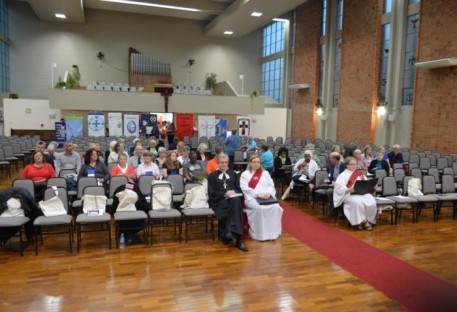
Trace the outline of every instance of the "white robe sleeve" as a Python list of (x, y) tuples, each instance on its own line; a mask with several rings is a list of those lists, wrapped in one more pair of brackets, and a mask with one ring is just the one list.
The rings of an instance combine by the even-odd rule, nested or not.
[(346, 170), (340, 174), (335, 182), (334, 192), (333, 193), (334, 207), (338, 207), (338, 206), (342, 205), (346, 197), (351, 195), (347, 192), (348, 188), (346, 186), (349, 178), (352, 173)]
[(264, 183), (262, 184), (263, 188), (264, 191), (261, 193), (267, 193), (271, 195), (271, 197), (277, 198), (276, 197), (276, 189), (274, 185), (274, 183), (269, 173), (265, 171), (264, 171), (262, 175), (261, 182), (263, 181)]
[(312, 159), (311, 160), (309, 164), (308, 174), (313, 177), (315, 176), (316, 171), (320, 170), (319, 169), (319, 167), (316, 162)]

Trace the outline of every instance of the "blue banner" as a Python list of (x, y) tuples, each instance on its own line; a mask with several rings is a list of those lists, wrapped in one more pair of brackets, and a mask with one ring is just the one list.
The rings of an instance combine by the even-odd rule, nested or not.
[(215, 127), (216, 131), (215, 132), (215, 137), (217, 138), (221, 138), (225, 139), (226, 138), (227, 130), (227, 125), (228, 123), (226, 119), (219, 119)]
[(83, 117), (81, 116), (65, 116), (66, 133), (66, 137), (67, 141), (68, 141), (75, 137), (83, 136)]
[(66, 140), (66, 127), (65, 122), (55, 122), (55, 141), (58, 142), (60, 148), (61, 148)]
[(140, 135), (146, 135), (147, 137), (152, 136), (156, 136), (154, 137), (159, 138), (159, 129), (157, 125), (157, 114), (152, 114), (148, 113), (150, 114), (141, 114), (140, 117)]

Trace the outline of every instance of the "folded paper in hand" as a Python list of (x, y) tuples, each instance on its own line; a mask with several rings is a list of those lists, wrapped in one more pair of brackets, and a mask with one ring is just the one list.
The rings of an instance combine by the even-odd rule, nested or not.
[(309, 182), (309, 180), (307, 176), (305, 175), (301, 175), (299, 179), (300, 181), (305, 182)]

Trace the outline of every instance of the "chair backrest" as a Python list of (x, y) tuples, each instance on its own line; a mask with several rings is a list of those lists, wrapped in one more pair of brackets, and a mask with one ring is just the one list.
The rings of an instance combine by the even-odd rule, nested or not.
[(115, 177), (111, 177), (109, 183), (109, 191), (108, 196), (109, 198), (113, 198), (115, 190), (119, 187), (123, 185), (126, 185), (128, 181), (128, 178), (125, 176), (113, 176)]
[(451, 167), (447, 167), (443, 169), (443, 175), (450, 175), (454, 176), (454, 171)]
[(431, 154), (427, 155), (427, 158), (431, 159), (430, 160), (430, 165), (433, 167), (437, 165), (437, 156), (434, 154)]
[(434, 177), (435, 179), (435, 183), (440, 183), (440, 176), (438, 168), (430, 168), (428, 171), (428, 175), (430, 175)]
[(19, 143), (15, 143), (11, 145), (14, 154), (22, 154), (22, 150), (20, 145)]
[(410, 171), (415, 168), (419, 168), (419, 164), (417, 163), (410, 163), (408, 164), (409, 168)]
[(405, 176), (403, 180), (403, 186), (401, 195), (406, 196), (408, 195), (408, 184), (410, 179), (415, 177), (413, 176)]
[(63, 177), (68, 174), (75, 174), (77, 173), (75, 169), (61, 169), (59, 173), (59, 177)]
[(118, 164), (117, 162), (110, 162), (112, 163), (108, 163), (107, 169), (108, 167), (108, 173), (111, 174), (111, 172), (112, 168)]
[(409, 159), (409, 163), (419, 163), (420, 158), (418, 154), (411, 154)]
[(396, 169), (402, 169), (403, 168), (403, 164), (399, 163), (394, 163), (393, 167), (394, 171)]
[(421, 180), (422, 178), (422, 173), (421, 169), (417, 168), (413, 168), (412, 170), (411, 168), (410, 175), (417, 178)]
[(452, 168), (454, 173), (457, 173), (457, 162), (453, 162), (452, 164)]
[(327, 164), (326, 163), (326, 156), (321, 154), (320, 156), (319, 154), (319, 158), (321, 162), (322, 168), (326, 168)]
[(398, 191), (397, 184), (395, 179), (396, 178), (391, 176), (387, 176), (382, 179), (382, 196), (394, 196), (398, 195)]
[(97, 179), (94, 177), (82, 177), (78, 180), (77, 197), (79, 199), (81, 199), (84, 189), (89, 186), (97, 186)]
[(419, 168), (422, 170), (427, 170), (431, 168), (431, 162), (430, 158), (426, 157), (421, 157), (423, 158), (420, 158), (419, 164)]
[(91, 186), (86, 186), (83, 191), (83, 195), (90, 195), (101, 196), (105, 196), (105, 190), (103, 186), (93, 185), (89, 185)]
[(443, 174), (442, 177), (441, 193), (455, 193), (455, 189), (454, 178), (453, 173), (452, 175), (448, 174)]
[(144, 176), (140, 176), (138, 182), (139, 188), (141, 192), (144, 196), (150, 196), (151, 194), (151, 189), (152, 181), (156, 179), (155, 178), (154, 176), (150, 176), (142, 175)]
[(157, 202), (156, 197), (155, 199), (154, 193), (157, 188), (167, 188), (172, 189), (172, 185), (168, 183), (155, 183), (157, 184), (152, 184), (150, 191), (151, 197), (151, 202), (150, 200), (151, 206), (151, 207), (154, 211), (154, 204), (156, 203), (160, 204), (159, 209), (162, 208), (173, 208), (173, 198), (171, 195), (169, 199), (171, 201), (168, 203), (163, 203)]
[(379, 169), (381, 170), (376, 170), (375, 173), (375, 178), (378, 178), (378, 185), (381, 186), (382, 184), (382, 182), (383, 178), (387, 176), (387, 174), (385, 170)]
[(48, 188), (53, 186), (57, 186), (58, 187), (67, 189), (67, 182), (65, 178), (61, 177), (54, 177), (47, 180), (47, 186)]
[(13, 150), (11, 146), (3, 146), (3, 149), (5, 157), (14, 157), (14, 155)]
[(424, 175), (422, 178), (422, 192), (425, 194), (436, 194), (436, 183), (435, 178), (431, 175)]
[(437, 161), (436, 166), (438, 170), (442, 170), (447, 167), (448, 167), (448, 159), (443, 157), (441, 157), (437, 159)]
[(30, 194), (34, 199), (35, 195), (34, 184), (33, 180), (29, 179), (15, 179), (12, 184), (12, 187), (16, 187), (23, 188), (29, 191)]
[(403, 169), (394, 169), (393, 173), (394, 177), (397, 182), (401, 182), (402, 181), (404, 176), (405, 176), (405, 173)]
[(167, 181), (169, 181), (173, 186), (173, 194), (176, 195), (183, 194), (184, 192), (184, 181), (183, 176), (179, 175), (168, 175), (167, 177)]
[[(68, 212), (69, 211), (68, 202), (68, 196), (66, 188), (58, 187), (57, 188), (58, 196), (62, 202), (66, 211)], [(50, 187), (48, 187), (45, 191), (44, 196), (44, 200), (47, 200), (56, 196), (55, 191)]]
[(2, 148), (0, 148), (0, 161), (6, 161), (5, 158), (4, 152)]
[(315, 186), (317, 187), (322, 185), (323, 183), (324, 185), (324, 180), (328, 178), (328, 172), (325, 170), (317, 170), (315, 174)]
[(234, 162), (243, 162), (244, 160), (243, 152), (239, 150), (237, 150), (236, 152), (235, 150), (234, 158)]

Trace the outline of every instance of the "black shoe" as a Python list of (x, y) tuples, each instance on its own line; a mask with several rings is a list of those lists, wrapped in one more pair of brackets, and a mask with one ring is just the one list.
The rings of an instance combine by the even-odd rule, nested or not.
[(247, 252), (248, 250), (248, 249), (243, 240), (237, 240), (236, 245), (236, 247), (242, 251)]
[(221, 240), (224, 245), (228, 245), (232, 243), (232, 239), (231, 238), (223, 237), (222, 236)]

